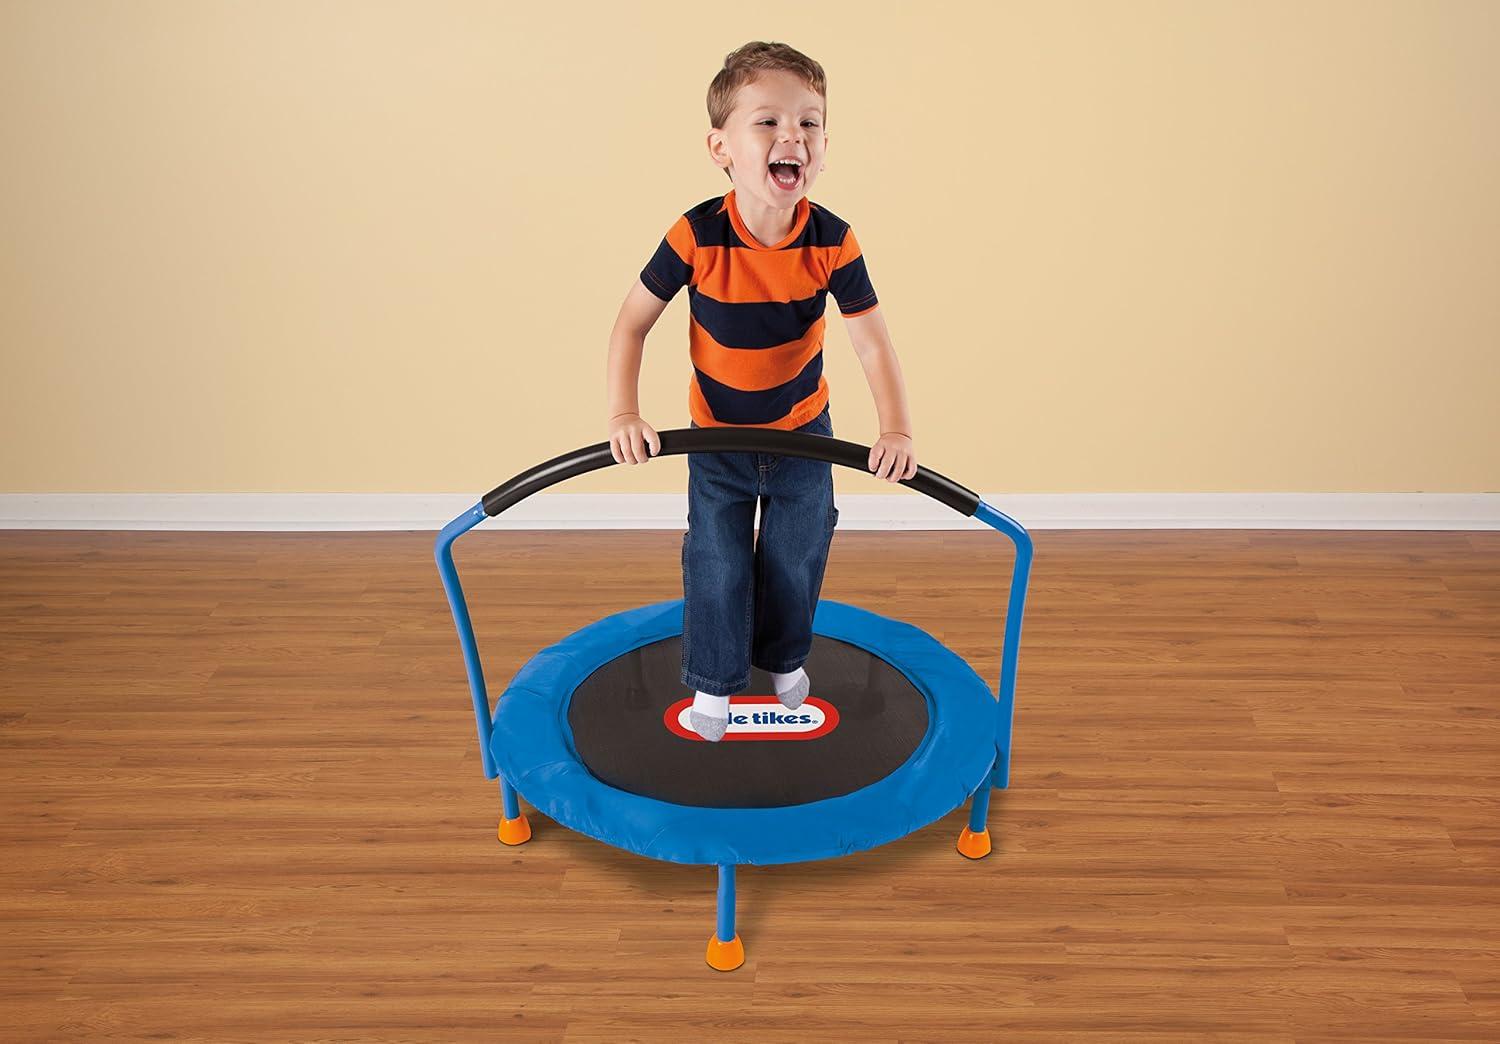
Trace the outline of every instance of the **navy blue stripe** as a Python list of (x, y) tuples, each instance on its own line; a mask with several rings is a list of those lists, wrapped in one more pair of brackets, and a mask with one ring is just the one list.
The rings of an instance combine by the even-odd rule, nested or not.
[(839, 304), (841, 314), (866, 309), (877, 303), (877, 298), (866, 269), (863, 254), (853, 261), (833, 271), (829, 279), (829, 289)]
[[(713, 246), (749, 248), (735, 231), (727, 210), (722, 210), (723, 196), (700, 204), (686, 213), (697, 245), (706, 247)], [(808, 220), (796, 240), (779, 249), (789, 250), (807, 247), (836, 247), (841, 246), (848, 224), (817, 205), (811, 203)]]
[(807, 228), (809, 239), (808, 245), (822, 247), (840, 247), (849, 225), (817, 204), (810, 203), (810, 210)]
[(732, 246), (743, 247), (744, 243), (733, 230), (727, 210), (721, 213), (708, 215), (696, 220), (692, 220), (691, 224), (696, 244), (701, 247), (720, 246)]
[(823, 354), (821, 349), (794, 379), (774, 388), (756, 391), (742, 391), (716, 381), (695, 367), (696, 377), (701, 391), (715, 419), (727, 424), (768, 424), (780, 420), (789, 414), (796, 405), (816, 393), (822, 371)]
[(681, 259), (665, 237), (641, 273), (641, 282), (658, 297), (669, 302), (677, 291), (690, 282), (693, 268)]
[(819, 288), (811, 298), (788, 302), (727, 303), (713, 299), (696, 288), (689, 287), (691, 315), (717, 343), (726, 347), (742, 349), (766, 349), (801, 340), (825, 312), (827, 291)]

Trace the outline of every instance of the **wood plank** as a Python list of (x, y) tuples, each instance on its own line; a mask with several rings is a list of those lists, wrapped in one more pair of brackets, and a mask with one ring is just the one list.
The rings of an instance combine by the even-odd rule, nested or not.
[[(1021, 660), (1012, 787), (992, 801), (993, 856), (972, 864), (953, 851), (962, 811), (901, 841), (842, 859), (741, 871), (738, 915), (748, 963), (728, 976), (708, 971), (701, 955), (715, 918), (713, 870), (652, 862), (571, 833), (533, 812), (534, 842), (508, 850), (494, 840), (498, 793), (482, 776), (459, 648), (431, 557), (432, 533), (233, 534), (70, 532), (0, 533), (0, 998), (13, 1039), (175, 1036), (216, 1039), (828, 1040), (1361, 1042), (1500, 1039), (1500, 589), (1500, 533), (1040, 532)], [(540, 648), (612, 611), (680, 596), (679, 532), (479, 531), (464, 538), (457, 555), (494, 693)], [(1010, 562), (1008, 543), (989, 533), (839, 533), (823, 593), (927, 628), (994, 684)]]

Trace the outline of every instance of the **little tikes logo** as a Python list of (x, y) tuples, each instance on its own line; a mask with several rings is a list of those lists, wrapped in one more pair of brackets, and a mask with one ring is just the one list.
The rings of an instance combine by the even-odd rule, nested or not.
[[(795, 710), (788, 710), (773, 696), (738, 696), (730, 698), (729, 723), (722, 741), (775, 741), (816, 739), (831, 732), (839, 724), (839, 714), (834, 706), (816, 697), (809, 697)], [(688, 716), (694, 700), (690, 696), (673, 704), (665, 711), (664, 724), (672, 733), (685, 739), (704, 742), (691, 727)]]

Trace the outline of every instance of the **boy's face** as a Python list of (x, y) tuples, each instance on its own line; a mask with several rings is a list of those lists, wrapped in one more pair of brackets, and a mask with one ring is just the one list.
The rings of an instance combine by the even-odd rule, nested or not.
[[(751, 195), (773, 209), (790, 209), (809, 192), (822, 167), (828, 138), (824, 128), (824, 100), (795, 74), (780, 70), (764, 72), (739, 90), (725, 127), (711, 130), (707, 139), (711, 158), (718, 166), (728, 168), (738, 197)], [(796, 160), (796, 167), (773, 162), (785, 159)]]

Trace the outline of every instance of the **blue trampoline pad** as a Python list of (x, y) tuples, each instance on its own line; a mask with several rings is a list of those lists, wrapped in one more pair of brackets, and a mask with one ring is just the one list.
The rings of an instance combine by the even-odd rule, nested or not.
[(919, 628), (846, 604), (823, 599), (815, 613), (813, 649), (806, 664), (813, 690), (804, 706), (791, 712), (777, 704), (765, 673), (754, 669), (748, 689), (733, 699), (730, 736), (713, 745), (692, 734), (684, 713), (693, 691), (679, 679), (683, 601), (676, 599), (607, 616), (539, 652), (523, 667), (497, 701), (489, 748), (503, 776), (538, 810), (571, 829), (648, 857), (688, 864), (775, 864), (835, 857), (899, 839), (955, 810), (985, 781), (995, 761), (995, 696), (967, 663)]

